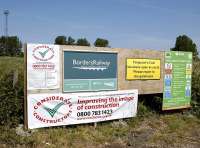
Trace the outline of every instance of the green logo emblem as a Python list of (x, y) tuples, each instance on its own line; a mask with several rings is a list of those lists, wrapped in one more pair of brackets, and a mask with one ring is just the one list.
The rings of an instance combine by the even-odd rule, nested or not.
[(43, 59), (48, 52), (50, 50), (48, 49), (43, 52), (39, 51), (39, 53), (42, 57)]
[(50, 115), (52, 117), (53, 119), (53, 117), (58, 110), (63, 104), (64, 106), (64, 103), (62, 102), (58, 104), (53, 108), (52, 109), (47, 107), (43, 107)]

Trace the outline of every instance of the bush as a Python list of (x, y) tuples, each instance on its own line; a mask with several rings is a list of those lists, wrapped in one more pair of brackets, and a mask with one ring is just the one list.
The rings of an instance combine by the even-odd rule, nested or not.
[(162, 96), (164, 95), (160, 94), (147, 94), (143, 95), (139, 95), (139, 102), (138, 104), (142, 103), (142, 105), (147, 106), (145, 107), (150, 108), (148, 109), (149, 111), (160, 112), (162, 109)]
[(19, 73), (19, 75), (17, 71), (11, 71), (4, 73), (4, 74), (0, 79), (0, 124), (3, 125), (14, 126), (18, 124), (23, 122), (23, 72)]
[(200, 117), (200, 61), (197, 57), (197, 59), (194, 59), (193, 63), (193, 67), (192, 82), (192, 104), (191, 102), (192, 106), (192, 112), (199, 117)]

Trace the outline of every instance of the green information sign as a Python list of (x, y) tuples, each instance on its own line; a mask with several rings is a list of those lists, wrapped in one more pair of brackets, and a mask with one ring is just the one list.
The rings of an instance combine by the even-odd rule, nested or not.
[(191, 87), (192, 67), (192, 54), (193, 53), (189, 52), (169, 51), (171, 52), (165, 52), (165, 63), (164, 82), (163, 102), (162, 110), (166, 110), (177, 109), (186, 108), (190, 107), (191, 93)]

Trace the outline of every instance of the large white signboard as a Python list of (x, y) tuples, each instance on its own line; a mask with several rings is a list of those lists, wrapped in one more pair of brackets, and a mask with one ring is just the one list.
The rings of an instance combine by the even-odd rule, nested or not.
[(97, 122), (109, 120), (124, 118), (132, 117), (136, 116), (137, 110), (138, 94), (138, 90), (125, 90), (123, 91), (100, 92), (90, 93), (66, 94), (29, 94), (27, 99), (28, 103), (28, 128), (31, 129), (43, 127), (47, 127), (54, 126), (75, 124)]
[(59, 61), (59, 47), (58, 45), (38, 44), (28, 44), (27, 47), (27, 88), (28, 90), (43, 89), (54, 89), (59, 88), (59, 66), (60, 68)]

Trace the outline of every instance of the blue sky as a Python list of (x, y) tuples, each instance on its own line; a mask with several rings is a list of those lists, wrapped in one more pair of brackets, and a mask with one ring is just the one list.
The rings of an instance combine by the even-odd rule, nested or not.
[(18, 35), (23, 42), (40, 43), (53, 43), (56, 36), (60, 35), (71, 36), (74, 38), (86, 37), (92, 44), (97, 37), (109, 39), (111, 47), (132, 48), (146, 49), (167, 50), (174, 46), (176, 37), (179, 35), (185, 34), (192, 38), (199, 48), (200, 44), (200, 0), (72, 0), (31, 0), (0, 0), (1, 21), (0, 25), (1, 25), (0, 35), (4, 35), (4, 19), (3, 10), (7, 9), (10, 11), (9, 20), (9, 35)]

